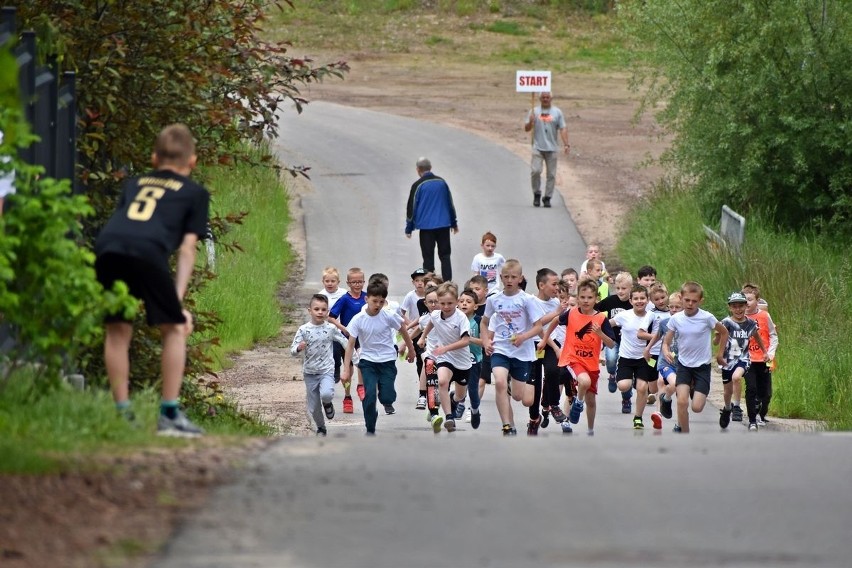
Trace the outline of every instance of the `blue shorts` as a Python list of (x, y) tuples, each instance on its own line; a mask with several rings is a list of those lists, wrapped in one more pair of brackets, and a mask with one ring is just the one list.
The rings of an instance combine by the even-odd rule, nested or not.
[(724, 369), (721, 370), (722, 380), (723, 384), (727, 384), (732, 382), (734, 372), (738, 369), (743, 369), (743, 374), (748, 370), (749, 366), (749, 362), (741, 360), (734, 365), (734, 367), (728, 370)]
[(667, 385), (672, 384), (669, 378), (676, 374), (676, 370), (674, 366), (666, 362), (664, 365), (658, 367), (659, 374), (662, 378), (663, 382)]
[(532, 362), (524, 361), (497, 353), (493, 353), (491, 357), (491, 366), (492, 370), (495, 368), (500, 367), (508, 369), (510, 378), (526, 383), (532, 381)]

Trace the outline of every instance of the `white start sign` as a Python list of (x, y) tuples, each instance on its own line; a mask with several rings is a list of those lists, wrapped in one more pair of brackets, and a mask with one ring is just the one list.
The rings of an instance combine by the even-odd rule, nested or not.
[(551, 71), (518, 70), (516, 73), (516, 92), (548, 92), (552, 90), (551, 83)]

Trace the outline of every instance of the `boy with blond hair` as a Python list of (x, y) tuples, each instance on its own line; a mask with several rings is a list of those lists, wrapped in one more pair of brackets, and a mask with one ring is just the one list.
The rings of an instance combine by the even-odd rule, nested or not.
[[(622, 271), (615, 276), (614, 285), (616, 293), (601, 300), (593, 307), (597, 310), (605, 313), (608, 320), (612, 320), (620, 312), (633, 309), (630, 299), (630, 292), (633, 285), (632, 275), (628, 272)], [(617, 390), (616, 374), (621, 337), (620, 330), (615, 328), (615, 346), (605, 348), (604, 352), (608, 376), (608, 391), (614, 394)], [(622, 413), (627, 414), (632, 413), (631, 391), (622, 392)]]
[(663, 341), (663, 355), (669, 363), (675, 363), (675, 357), (672, 347), (675, 335), (678, 339), (678, 349), (676, 361), (676, 387), (678, 423), (674, 427), (675, 432), (689, 433), (689, 404), (692, 399), (692, 411), (696, 413), (703, 411), (710, 390), (712, 353), (710, 340), (714, 331), (718, 334), (719, 347), (715, 358), (721, 367), (725, 363), (723, 351), (728, 339), (728, 329), (719, 322), (713, 314), (700, 308), (704, 298), (703, 287), (697, 282), (687, 281), (682, 286), (680, 291), (684, 309), (670, 318), (667, 331)]
[(533, 296), (522, 291), (519, 286), (523, 278), (522, 267), (519, 261), (512, 259), (506, 261), (501, 272), (503, 291), (488, 298), (482, 322), (481, 334), (484, 352), (491, 355), (491, 371), (495, 377), (496, 406), (503, 425), (502, 430), (504, 436), (517, 435), (509, 392), (509, 382), (511, 379), (511, 398), (529, 407), (533, 402), (534, 388), (531, 382), (531, 369), (535, 356), (534, 340), (542, 331), (541, 319), (544, 314)]
[(495, 252), (497, 241), (496, 236), (490, 231), (483, 234), (481, 241), (482, 252), (475, 255), (471, 265), (471, 270), (474, 275), (479, 275), (483, 277), (487, 280), (488, 291), (489, 295), (499, 289), (499, 279), (498, 277), (505, 262), (505, 258), (500, 254)]
[[(339, 298), (346, 294), (346, 290), (339, 286), (340, 280), (339, 271), (333, 266), (326, 266), (323, 271), (321, 280), (324, 288), (316, 292), (325, 296), (328, 300), (328, 307), (334, 306)], [(342, 363), (344, 347), (335, 342), (332, 344), (334, 363), (334, 383), (340, 382), (340, 367)]]
[[(122, 188), (117, 208), (98, 237), (95, 244), (97, 278), (105, 289), (111, 289), (116, 281), (124, 281), (132, 295), (144, 302), (148, 325), (159, 326), (162, 338), (162, 396), (157, 427), (159, 435), (193, 437), (202, 435), (202, 429), (189, 421), (179, 408), (179, 395), (185, 367), (187, 337), (192, 331), (192, 316), (182, 305), (195, 264), (197, 242), (207, 234), (210, 196), (207, 190), (189, 177), (196, 165), (195, 140), (184, 124), (171, 124), (158, 133), (151, 158), (153, 171), (126, 181)], [(119, 412), (132, 419), (129, 395), (129, 354), (134, 325), (121, 314), (110, 314), (105, 318), (106, 332), (104, 351), (106, 369), (115, 403)], [(169, 258), (176, 250), (178, 254), (175, 277), (170, 276)]]
[[(347, 273), (347, 283), (349, 287), (348, 293), (341, 296), (329, 311), (328, 321), (340, 329), (342, 333), (348, 337), (347, 326), (354, 316), (361, 312), (366, 303), (367, 296), (364, 292), (365, 278), (364, 271), (357, 267), (351, 267)], [(346, 369), (345, 376), (342, 370), (340, 374), (344, 389), (343, 412), (352, 414), (355, 410), (351, 394), (350, 370)]]

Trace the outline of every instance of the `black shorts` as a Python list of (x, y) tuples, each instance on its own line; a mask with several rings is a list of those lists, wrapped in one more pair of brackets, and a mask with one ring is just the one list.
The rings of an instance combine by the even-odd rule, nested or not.
[(483, 353), (483, 358), (480, 364), (480, 368), (479, 379), (484, 381), (487, 384), (491, 384), (492, 382), (491, 361), (491, 357)]
[(470, 374), (470, 369), (465, 369), (461, 370), (456, 368), (451, 364), (447, 362), (441, 362), (437, 363), (437, 369), (446, 368), (452, 370), (452, 376), (449, 383), (455, 382), (460, 385), (467, 386)]
[[(96, 258), (95, 267), (98, 280), (105, 289), (111, 289), (115, 281), (122, 281), (127, 284), (130, 294), (144, 303), (146, 312), (146, 320), (149, 325), (174, 324), (186, 323), (171, 274), (162, 267), (137, 258), (113, 253), (106, 253)], [(106, 315), (105, 322), (110, 323), (129, 321), (121, 314)]]
[(632, 359), (619, 357), (617, 366), (616, 377), (618, 381), (629, 379), (641, 380), (647, 382), (654, 381), (656, 372), (654, 368), (650, 366), (646, 360), (642, 358), (638, 359)]
[(676, 385), (678, 386), (684, 384), (694, 387), (695, 392), (701, 393), (708, 396), (710, 391), (711, 371), (711, 367), (709, 363), (698, 367), (687, 367), (678, 363), (676, 369), (677, 374)]

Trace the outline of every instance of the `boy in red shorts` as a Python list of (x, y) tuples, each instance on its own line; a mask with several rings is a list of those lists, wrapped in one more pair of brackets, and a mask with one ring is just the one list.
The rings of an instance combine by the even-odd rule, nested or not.
[(563, 313), (550, 324), (540, 345), (544, 344), (556, 325), (566, 325), (565, 339), (558, 364), (563, 367), (567, 367), (577, 382), (577, 395), (569, 411), (569, 419), (561, 424), (564, 434), (573, 432), (571, 424), (577, 424), (584, 409), (588, 405), (587, 414), (588, 434), (593, 436), (596, 407), (597, 384), (600, 372), (599, 361), (602, 345), (613, 348), (615, 334), (605, 314), (594, 309), (597, 300), (598, 286), (596, 282), (590, 279), (584, 279), (577, 286), (577, 308), (572, 308)]

